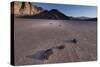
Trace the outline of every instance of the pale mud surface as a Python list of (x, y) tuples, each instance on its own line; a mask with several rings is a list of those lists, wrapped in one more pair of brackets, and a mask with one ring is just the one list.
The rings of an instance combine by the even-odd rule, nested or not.
[[(97, 60), (97, 52), (96, 54), (97, 47), (96, 36), (97, 32), (96, 28), (97, 26), (97, 22), (89, 21), (77, 21), (59, 20), (50, 20), (32, 19), (21, 19), (15, 18), (14, 23), (14, 40), (15, 58), (15, 65), (19, 65), (36, 64), (53, 63), (59, 63), (72, 62), (89, 61), (93, 61)], [(38, 56), (40, 51), (40, 54), (42, 51), (60, 45), (65, 45), (66, 47), (64, 49), (60, 50), (54, 50), (54, 54), (51, 55), (48, 60), (43, 60), (35, 58), (32, 58), (33, 55), (37, 54), (36, 55)], [(74, 38), (78, 40), (77, 44), (66, 42), (64, 41), (66, 40), (70, 40)], [(29, 57), (27, 56), (31, 56), (32, 57)]]

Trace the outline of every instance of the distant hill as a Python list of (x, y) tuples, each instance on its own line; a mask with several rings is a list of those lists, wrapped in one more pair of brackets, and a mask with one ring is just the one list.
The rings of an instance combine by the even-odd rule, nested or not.
[(97, 21), (97, 18), (87, 18), (89, 19), (84, 19), (87, 21)]
[(97, 21), (97, 17), (93, 18), (87, 17), (70, 17), (70, 20), (74, 20), (85, 21)]
[(29, 16), (19, 16), (23, 18), (27, 18), (40, 19), (50, 19), (63, 20), (69, 20), (71, 18), (67, 16), (62, 13), (58, 10), (57, 9), (53, 9), (49, 11), (48, 10), (44, 10), (44, 11), (38, 14)]

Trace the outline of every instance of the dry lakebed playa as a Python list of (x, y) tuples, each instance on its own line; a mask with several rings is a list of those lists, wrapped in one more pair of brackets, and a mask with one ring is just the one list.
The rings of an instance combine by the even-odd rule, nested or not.
[[(72, 62), (89, 61), (93, 61), (97, 60), (97, 42), (96, 38), (97, 30), (97, 22), (95, 21), (84, 21), (62, 20), (52, 20), (34, 19), (28, 19), (18, 18), (14, 18), (14, 47), (15, 61), (16, 65), (36, 64), (53, 63), (59, 63)], [(58, 46), (60, 46), (61, 45), (65, 45), (65, 48), (60, 50), (56, 49), (53, 49), (53, 54), (49, 56), (50, 57), (46, 60), (43, 60), (39, 59), (39, 58), (41, 54), (44, 50)], [(78, 43), (68, 42), (68, 40), (76, 39)]]

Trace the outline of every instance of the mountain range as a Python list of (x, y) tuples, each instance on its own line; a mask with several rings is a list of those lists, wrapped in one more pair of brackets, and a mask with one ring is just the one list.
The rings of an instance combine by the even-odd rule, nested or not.
[(60, 11), (56, 9), (46, 10), (41, 7), (34, 5), (35, 4), (30, 5), (29, 2), (25, 2), (24, 7), (26, 8), (22, 8), (22, 2), (19, 2), (15, 1), (11, 3), (11, 15), (13, 15), (13, 16), (27, 19), (47, 19), (60, 20), (80, 20), (84, 21), (82, 20), (91, 21), (96, 21), (97, 20), (96, 16), (95, 18), (83, 17), (76, 17), (68, 16), (63, 13)]

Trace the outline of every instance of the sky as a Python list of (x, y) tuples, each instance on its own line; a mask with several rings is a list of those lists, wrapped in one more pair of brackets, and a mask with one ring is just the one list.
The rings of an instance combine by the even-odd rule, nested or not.
[(62, 4), (58, 4), (44, 3), (34, 3), (32, 4), (43, 8), (44, 9), (49, 10), (53, 9), (57, 9), (61, 12), (68, 16), (79, 17), (97, 17), (97, 7), (95, 6), (90, 6), (76, 5)]

